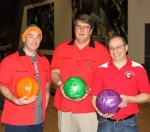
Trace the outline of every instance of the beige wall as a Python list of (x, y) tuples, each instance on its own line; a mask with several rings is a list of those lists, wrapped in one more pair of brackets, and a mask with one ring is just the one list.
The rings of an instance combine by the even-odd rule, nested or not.
[(150, 23), (150, 0), (128, 0), (128, 34), (129, 52), (129, 57), (138, 62), (144, 64), (144, 57), (145, 51), (144, 53), (145, 47), (145, 23)]
[[(61, 42), (71, 38), (72, 36), (72, 10), (71, 1), (69, 0), (46, 0), (43, 2), (41, 2), (34, 4), (29, 5), (24, 7), (24, 10), (22, 24), (21, 33), (21, 35), (23, 31), (27, 24), (27, 9), (33, 8), (39, 6), (53, 2), (54, 2), (54, 35), (55, 47)], [(41, 53), (48, 54), (50, 55), (54, 52), (51, 50), (40, 50)], [(20, 47), (22, 47), (22, 43), (20, 38), (19, 48)]]

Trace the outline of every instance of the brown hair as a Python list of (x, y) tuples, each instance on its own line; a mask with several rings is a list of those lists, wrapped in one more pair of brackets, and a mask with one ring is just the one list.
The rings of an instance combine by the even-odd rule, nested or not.
[(77, 16), (74, 21), (74, 27), (76, 27), (77, 23), (77, 21), (81, 21), (90, 25), (91, 29), (95, 28), (94, 27), (94, 23), (93, 18), (89, 15), (85, 14), (81, 14)]

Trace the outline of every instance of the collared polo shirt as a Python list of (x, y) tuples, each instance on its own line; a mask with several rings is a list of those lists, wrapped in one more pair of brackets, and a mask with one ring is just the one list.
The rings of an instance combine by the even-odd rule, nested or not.
[[(87, 84), (87, 88), (91, 88), (91, 86), (93, 75), (96, 69), (99, 65), (104, 63), (110, 59), (110, 57), (107, 49), (101, 44), (91, 39), (90, 43), (87, 46), (80, 50), (75, 43), (75, 40), (69, 40), (59, 45), (58, 46), (54, 52), (52, 61), (51, 65), (51, 69), (54, 70), (60, 70), (61, 77), (63, 82), (64, 82), (70, 77), (74, 76), (78, 76), (82, 78), (86, 83)], [(94, 110), (91, 103), (91, 95), (90, 95), (84, 100), (79, 103), (65, 99), (58, 88), (56, 91), (56, 92), (54, 100), (54, 106), (60, 110), (65, 112), (68, 111), (75, 113), (82, 113), (89, 112), (93, 112)]]
[[(3, 86), (9, 88), (14, 95), (17, 96), (15, 92), (15, 87), (16, 83), (20, 78), (25, 77), (31, 77), (35, 79), (36, 79), (36, 74), (33, 62), (29, 56), (25, 55), (24, 51), (22, 49), (10, 55), (4, 59), (1, 63), (0, 74), (0, 78), (1, 86)], [(7, 100), (5, 100), (5, 103), (1, 119), (2, 122), (13, 125), (32, 125), (34, 124), (35, 106), (35, 100), (33, 103), (26, 105), (19, 106)], [(37, 55), (38, 68), (40, 76), (40, 81), (42, 96), (43, 119), (43, 121), (45, 117), (46, 101), (46, 83), (50, 82), (50, 64), (48, 60), (45, 57), (38, 54)]]
[[(129, 59), (128, 60), (125, 66), (123, 66), (120, 70), (116, 67), (113, 65), (112, 61), (106, 63), (100, 66), (99, 67), (96, 71), (93, 79), (92, 88), (91, 94), (95, 96), (99, 96), (98, 95), (102, 90), (107, 89), (112, 89), (116, 91), (121, 95), (122, 94), (129, 96), (135, 96), (139, 94), (137, 93), (146, 93), (150, 94), (150, 87), (149, 82), (146, 71), (145, 70), (142, 65)], [(128, 115), (136, 114), (139, 112), (138, 105), (134, 103), (129, 103), (127, 107), (123, 108), (120, 109), (113, 117), (113, 119), (120, 119), (130, 116)]]

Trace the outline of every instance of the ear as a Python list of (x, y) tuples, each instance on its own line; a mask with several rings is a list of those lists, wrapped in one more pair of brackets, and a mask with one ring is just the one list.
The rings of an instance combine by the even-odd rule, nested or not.
[(25, 42), (25, 38), (21, 41)]
[(91, 29), (90, 33), (92, 36), (93, 29)]
[(128, 52), (128, 44), (124, 45), (126, 46), (126, 52)]

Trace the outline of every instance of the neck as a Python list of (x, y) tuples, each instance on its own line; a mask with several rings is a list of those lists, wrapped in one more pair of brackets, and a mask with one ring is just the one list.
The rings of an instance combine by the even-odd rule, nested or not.
[(37, 52), (35, 51), (30, 51), (25, 48), (23, 48), (24, 51), (26, 55), (31, 56), (35, 56)]
[(113, 61), (113, 64), (119, 69), (120, 69), (127, 63), (127, 59), (122, 60), (124, 61)]
[(76, 39), (75, 42), (76, 44), (79, 49), (83, 49), (85, 46), (89, 44), (90, 40), (90, 39), (85, 41), (79, 40)]

